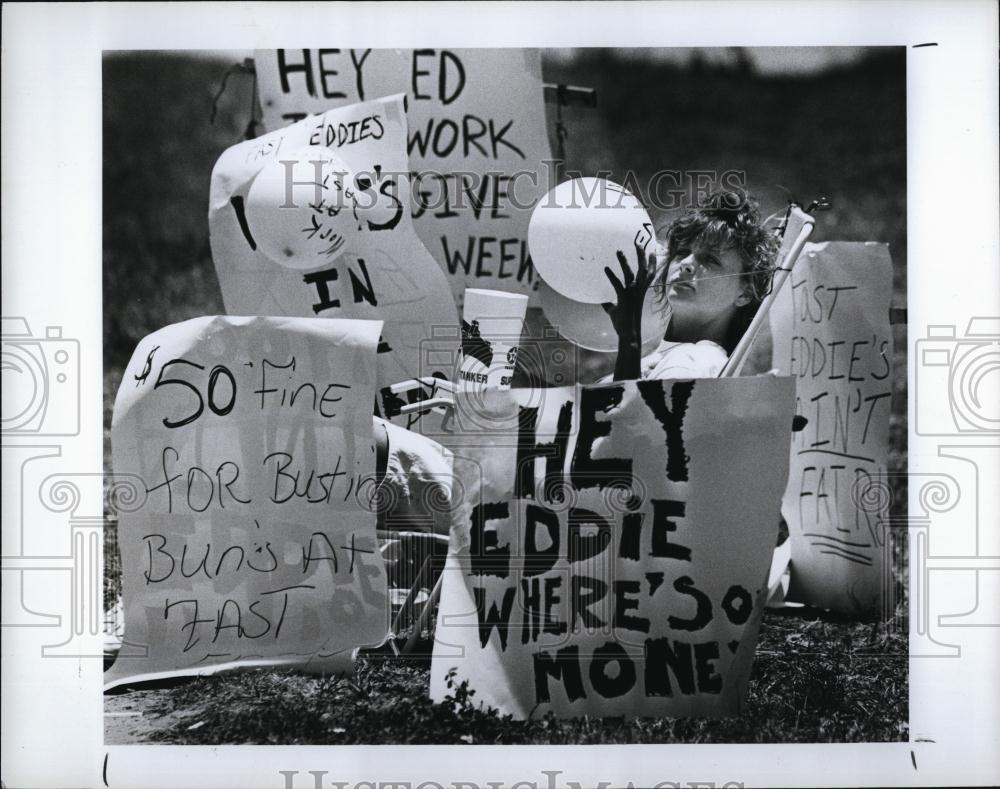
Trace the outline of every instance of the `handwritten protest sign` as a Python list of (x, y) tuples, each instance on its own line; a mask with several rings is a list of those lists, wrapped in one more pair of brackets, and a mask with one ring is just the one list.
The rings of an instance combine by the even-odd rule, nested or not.
[(546, 128), (540, 55), (537, 50), (511, 49), (292, 49), (259, 51), (254, 55), (264, 126), (270, 131), (329, 108), (391, 94), (407, 92), (409, 129), (407, 149), (412, 172), (413, 216), (420, 237), (447, 275), (456, 301), (460, 302), (466, 286), (529, 294), (538, 286), (526, 243), (531, 208), (548, 189), (550, 152)]
[(852, 614), (871, 614), (880, 604), (885, 577), (886, 470), (892, 385), (892, 337), (888, 317), (892, 286), (892, 267), (886, 244), (827, 242), (808, 245), (770, 312), (774, 367), (797, 380), (796, 410), (809, 424), (793, 438), (788, 483), (782, 509), (792, 539), (790, 588), (786, 598)]
[(387, 629), (386, 574), (376, 541), (375, 516), (370, 507), (375, 467), (371, 407), (374, 390), (374, 358), (380, 322), (318, 319), (207, 317), (169, 326), (141, 340), (125, 372), (115, 405), (112, 429), (114, 473), (142, 480), (136, 499), (121, 515), (117, 528), (122, 560), (126, 647), (106, 676), (106, 684), (258, 665), (295, 665), (320, 672), (344, 665), (344, 650), (380, 643)]
[[(421, 360), (422, 340), (433, 335), (435, 327), (458, 327), (458, 315), (444, 276), (416, 235), (409, 214), (408, 190), (393, 175), (407, 172), (406, 119), (400, 95), (336, 109), (227, 149), (217, 162), (212, 175), (209, 218), (212, 253), (227, 311), (232, 314), (378, 319), (385, 321), (377, 355), (379, 390), (376, 405), (380, 415), (411, 428), (413, 418), (399, 416), (401, 406), (436, 394), (423, 388), (411, 390), (408, 402), (390, 391), (391, 384), (420, 375), (450, 377), (452, 370), (445, 365), (439, 369)], [(324, 189), (318, 198), (313, 163), (302, 159), (302, 149), (315, 149), (321, 177), (332, 187), (347, 178), (344, 189), (354, 188), (350, 200), (337, 216), (352, 211), (358, 224), (351, 228), (352, 244), (331, 250), (332, 262), (324, 262), (323, 243), (307, 249), (318, 261), (303, 268), (298, 247), (291, 266), (282, 264), (260, 251), (261, 236), (276, 229), (255, 227), (249, 221), (246, 202), (256, 180), (265, 168), (288, 168), (292, 182), (287, 197), (280, 177), (270, 195), (278, 207), (269, 215), (301, 217), (300, 236), (309, 243), (311, 234), (329, 233), (326, 216), (337, 208)], [(343, 163), (352, 177), (341, 176), (333, 162)]]
[(453, 445), (457, 496), (432, 664), (432, 697), (443, 700), (449, 671), (456, 670), (455, 681), (468, 679), (479, 700), (520, 718), (552, 712), (560, 716), (726, 715), (738, 713), (747, 686), (786, 477), (795, 385), (790, 378), (623, 382), (591, 387), (482, 393), (474, 400), (460, 393), (456, 400), (456, 423), (463, 428)]

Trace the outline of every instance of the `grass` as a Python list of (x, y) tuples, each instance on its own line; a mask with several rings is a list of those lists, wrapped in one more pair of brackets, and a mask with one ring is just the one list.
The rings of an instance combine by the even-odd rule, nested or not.
[(314, 677), (283, 670), (257, 670), (120, 689), (106, 699), (117, 710), (141, 711), (145, 725), (124, 735), (108, 730), (107, 743), (142, 742), (165, 744), (585, 744), (894, 742), (908, 740), (908, 631), (905, 593), (906, 539), (892, 540), (895, 606), (885, 617), (868, 623), (810, 608), (765, 609), (743, 711), (737, 717), (715, 720), (699, 718), (582, 718), (563, 721), (551, 715), (518, 722), (478, 703), (475, 690), (452, 681), (445, 702), (433, 703), (429, 697), (431, 643), (425, 639), (408, 658), (394, 657), (388, 647), (361, 652), (352, 677)]
[(860, 624), (801, 610), (795, 613), (768, 611), (764, 617), (745, 710), (737, 717), (723, 720), (654, 718), (631, 719), (587, 717), (564, 721), (551, 716), (519, 722), (482, 707), (466, 684), (450, 683), (449, 699), (438, 705), (428, 699), (429, 663), (428, 659), (396, 659), (374, 653), (359, 657), (354, 678), (316, 678), (283, 671), (260, 671), (195, 679), (158, 693), (145, 714), (170, 721), (150, 734), (149, 742), (180, 744), (463, 744), (870, 742), (906, 740), (907, 736), (907, 646), (901, 611), (886, 623)]
[[(860, 624), (809, 611), (765, 613), (745, 710), (739, 717), (720, 721), (696, 719), (603, 719), (512, 721), (480, 708), (471, 689), (453, 686), (451, 704), (435, 705), (428, 699), (429, 662), (391, 660), (380, 654), (362, 655), (353, 679), (318, 679), (287, 672), (261, 671), (199, 679), (125, 694), (156, 724), (142, 738), (164, 743), (527, 743), (891, 741), (907, 739), (907, 650), (904, 601), (884, 623)], [(691, 67), (623, 59), (599, 49), (571, 64), (544, 62), (545, 80), (594, 87), (599, 100), (596, 109), (566, 108), (566, 167), (588, 175), (603, 170), (622, 181), (630, 171), (641, 186), (658, 170), (740, 170), (767, 213), (782, 209), (790, 193), (803, 202), (825, 194), (835, 207), (819, 217), (814, 240), (888, 241), (894, 264), (894, 304), (905, 306), (906, 258), (905, 54), (897, 48), (881, 50), (855, 65), (808, 78), (761, 78), (745, 68)], [(104, 62), (104, 342), (105, 466), (110, 472), (110, 425), (114, 396), (131, 352), (142, 337), (168, 323), (224, 311), (208, 245), (207, 204), (211, 168), (222, 151), (241, 139), (249, 117), (251, 80), (233, 76), (219, 103), (216, 123), (209, 124), (213, 97), (230, 64), (175, 54), (119, 53)], [(889, 460), (893, 493), (891, 516), (906, 515), (906, 327), (897, 325)], [(112, 605), (121, 587), (112, 512), (106, 532), (105, 606)], [(585, 381), (611, 369), (609, 355), (584, 354)], [(676, 211), (653, 209), (653, 219), (662, 226)], [(897, 578), (906, 578), (901, 552)], [(552, 149), (556, 146), (549, 106)]]

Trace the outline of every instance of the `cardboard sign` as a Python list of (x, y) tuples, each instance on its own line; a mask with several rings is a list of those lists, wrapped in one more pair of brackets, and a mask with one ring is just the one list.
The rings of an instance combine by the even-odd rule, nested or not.
[(432, 696), (439, 701), (447, 694), (446, 679), (452, 668), (476, 690), (476, 699), (521, 719), (552, 712), (559, 716), (724, 716), (738, 713), (747, 687), (785, 483), (794, 394), (791, 378), (619, 382), (602, 386), (457, 395), (456, 404), (455, 489), (455, 508), (432, 664)]
[[(451, 377), (452, 367), (421, 362), (422, 342), (439, 327), (457, 328), (458, 315), (445, 278), (413, 230), (406, 187), (392, 175), (406, 171), (406, 119), (400, 96), (340, 108), (229, 148), (217, 162), (212, 175), (209, 218), (212, 253), (226, 308), (229, 314), (378, 319), (385, 321), (377, 355), (378, 383), (377, 412), (394, 421), (405, 401), (388, 390), (392, 384), (421, 375)], [(296, 218), (303, 212), (300, 235), (332, 233), (326, 215), (338, 208), (314, 180), (312, 163), (302, 157), (314, 147), (321, 177), (331, 185), (345, 181), (334, 162), (342, 162), (349, 171), (345, 188), (352, 189), (350, 202), (339, 211), (357, 216), (349, 234), (337, 226), (337, 238), (351, 238), (325, 256), (323, 244), (305, 250), (318, 258), (315, 264), (302, 268), (299, 248), (288, 266), (263, 253), (258, 236), (282, 229), (253, 227), (247, 214), (247, 197), (263, 169), (288, 167), (291, 178), (287, 207), (279, 211)], [(411, 395), (420, 398), (434, 395), (417, 389)], [(413, 418), (402, 417), (404, 427), (412, 427)], [(273, 199), (286, 199), (279, 188)]]
[(108, 686), (136, 680), (265, 665), (289, 665), (326, 672), (343, 666), (351, 648), (381, 643), (387, 632), (386, 574), (377, 545), (373, 507), (375, 457), (370, 406), (374, 392), (374, 356), (380, 322), (314, 319), (205, 317), (166, 327), (141, 340), (124, 374), (111, 425), (114, 473), (140, 478), (143, 489), (119, 519), (125, 625), (123, 650), (105, 678)]
[(892, 386), (892, 337), (888, 317), (892, 288), (892, 268), (887, 245), (873, 243), (829, 242), (808, 245), (779, 295), (770, 313), (774, 368), (797, 381), (796, 412), (809, 421), (804, 430), (793, 435), (789, 476), (782, 509), (791, 537), (791, 578), (787, 599), (855, 615), (869, 615), (879, 608), (886, 579), (885, 526), (889, 498), (886, 471)]
[(456, 302), (460, 303), (466, 286), (528, 294), (538, 287), (526, 241), (530, 211), (554, 178), (546, 127), (540, 55), (537, 50), (511, 49), (329, 49), (259, 51), (254, 55), (264, 126), (271, 131), (329, 108), (403, 92), (407, 93), (409, 126), (407, 150), (412, 172), (413, 216), (418, 234), (448, 277)]

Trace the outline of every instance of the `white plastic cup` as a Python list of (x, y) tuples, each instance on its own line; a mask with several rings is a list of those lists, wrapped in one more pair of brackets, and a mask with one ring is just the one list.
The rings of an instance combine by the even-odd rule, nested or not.
[(466, 289), (464, 299), (462, 337), (462, 357), (459, 368), (457, 385), (460, 391), (481, 391), (487, 388), (498, 389), (510, 389), (515, 365), (517, 348), (523, 327), (528, 303), (528, 295), (481, 289)]

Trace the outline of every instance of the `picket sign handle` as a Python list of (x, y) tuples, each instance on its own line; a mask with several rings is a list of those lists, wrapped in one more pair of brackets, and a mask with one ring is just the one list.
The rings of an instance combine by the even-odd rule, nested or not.
[(452, 382), (445, 379), (427, 376), (399, 382), (390, 386), (390, 392), (394, 394), (400, 394), (419, 387), (425, 386), (451, 393), (455, 392), (455, 386)]
[(444, 575), (443, 570), (439, 575), (431, 593), (424, 605), (415, 627), (409, 636), (402, 650), (402, 654), (407, 655), (411, 653), (420, 639), (421, 634), (440, 598)]
[(420, 401), (401, 407), (399, 413), (402, 415), (411, 415), (415, 413), (423, 413), (427, 411), (437, 409), (441, 413), (445, 413), (444, 408), (453, 408), (454, 404), (453, 399), (442, 396)]
[(428, 555), (415, 577), (404, 601), (391, 626), (391, 634), (394, 639), (397, 636), (402, 628), (406, 626), (410, 618), (408, 615), (410, 610), (413, 606), (415, 597), (425, 577), (429, 575), (430, 571), (432, 555)]
[(788, 278), (814, 228), (814, 218), (804, 212), (798, 205), (793, 205), (790, 210), (780, 249), (777, 257), (778, 261), (773, 278), (771, 288), (737, 346), (719, 374), (720, 378), (738, 376), (741, 372), (757, 333), (765, 321), (777, 295)]

